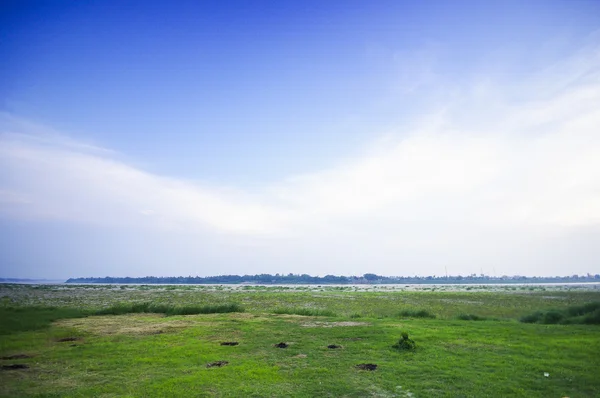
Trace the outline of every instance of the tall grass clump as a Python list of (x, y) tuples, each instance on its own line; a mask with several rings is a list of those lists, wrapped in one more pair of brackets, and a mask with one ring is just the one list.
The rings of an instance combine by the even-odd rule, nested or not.
[(545, 311), (539, 311), (525, 316), (520, 319), (521, 322), (528, 323), (553, 324), (591, 324), (600, 325), (600, 302), (593, 302), (582, 305), (569, 307), (565, 309), (559, 310), (554, 309)]
[(436, 318), (436, 315), (426, 310), (422, 310), (406, 309), (401, 311), (398, 314), (399, 317), (422, 318)]
[(334, 312), (330, 310), (310, 308), (283, 307), (279, 308), (273, 309), (273, 313), (278, 314), (300, 315), (303, 316), (331, 316), (329, 317), (336, 316)]
[(461, 320), (474, 321), (480, 321), (487, 320), (487, 318), (473, 314), (459, 314), (457, 317), (457, 319)]
[(211, 314), (218, 313), (244, 312), (244, 310), (240, 305), (235, 303), (216, 305), (193, 305), (177, 306), (169, 304), (156, 304), (145, 302), (143, 303), (120, 303), (107, 308), (96, 311), (94, 315), (120, 315), (134, 313), (161, 313), (168, 316), (179, 315)]

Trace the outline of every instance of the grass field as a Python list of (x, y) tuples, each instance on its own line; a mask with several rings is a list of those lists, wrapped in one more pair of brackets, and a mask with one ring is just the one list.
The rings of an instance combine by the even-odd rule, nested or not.
[[(556, 287), (515, 287), (435, 288), (413, 291), (380, 288), (373, 291), (342, 287), (97, 286), (46, 286), (0, 285), (0, 395), (6, 397), (66, 397), (244, 396), (453, 397), (521, 396), (526, 397), (600, 397), (600, 325), (551, 325), (523, 323), (518, 319), (540, 311), (559, 310), (600, 301), (598, 286), (572, 290)], [(406, 351), (393, 348), (404, 330), (416, 343), (416, 349)], [(374, 371), (357, 369), (360, 364), (378, 365)], [(27, 365), (25, 369), (5, 369), (12, 365)], [(237, 345), (220, 345), (224, 342), (237, 342)], [(284, 342), (287, 348), (275, 347)]]

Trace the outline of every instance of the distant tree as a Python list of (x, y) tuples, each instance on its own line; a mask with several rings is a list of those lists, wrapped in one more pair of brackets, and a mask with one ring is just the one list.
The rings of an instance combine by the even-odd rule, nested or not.
[(367, 273), (363, 275), (363, 278), (369, 281), (374, 281), (379, 279), (379, 277), (375, 274), (371, 273)]

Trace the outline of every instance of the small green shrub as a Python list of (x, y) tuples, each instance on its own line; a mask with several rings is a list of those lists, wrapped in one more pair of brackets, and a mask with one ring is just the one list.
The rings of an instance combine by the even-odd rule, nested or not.
[(419, 310), (407, 309), (399, 312), (398, 315), (400, 317), (422, 318), (435, 318), (436, 316), (428, 311), (426, 310)]
[(401, 332), (401, 337), (397, 343), (392, 346), (394, 348), (400, 350), (413, 350), (416, 348), (416, 344), (413, 340), (409, 338), (409, 336), (407, 332)]

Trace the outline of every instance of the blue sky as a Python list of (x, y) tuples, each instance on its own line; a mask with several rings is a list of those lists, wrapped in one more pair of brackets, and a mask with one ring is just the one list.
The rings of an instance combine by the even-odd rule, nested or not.
[(3, 1), (0, 17), (0, 178), (0, 275), (14, 277), (196, 275), (273, 273), (427, 275), (480, 273), (544, 275), (600, 273), (600, 162), (600, 4), (595, 1), (320, 2), (260, 1), (206, 2), (47, 2)]

